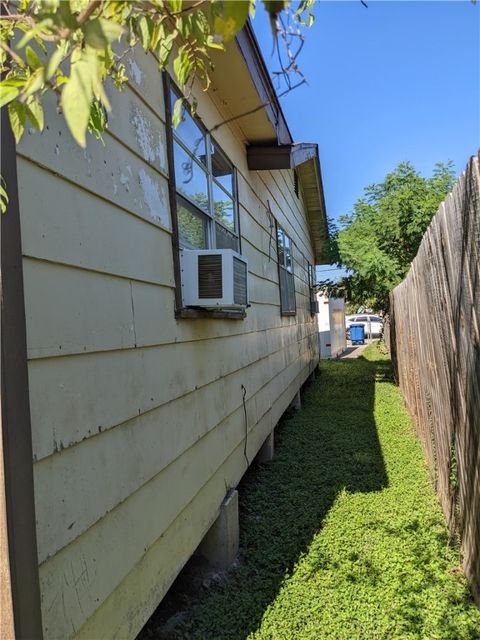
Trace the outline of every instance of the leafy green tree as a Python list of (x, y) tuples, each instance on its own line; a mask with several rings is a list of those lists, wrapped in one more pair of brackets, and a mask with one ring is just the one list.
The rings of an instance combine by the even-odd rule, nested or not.
[(452, 163), (436, 164), (431, 177), (425, 178), (408, 162), (402, 162), (381, 183), (368, 186), (365, 190), (364, 197), (357, 201), (351, 213), (340, 218), (340, 228), (336, 234), (339, 264), (352, 273), (336, 285), (337, 292), (342, 292), (351, 302), (375, 307), (384, 311), (388, 306), (389, 292), (404, 278), (417, 251), (424, 233), (442, 201), (452, 188), (455, 180), (455, 174)]

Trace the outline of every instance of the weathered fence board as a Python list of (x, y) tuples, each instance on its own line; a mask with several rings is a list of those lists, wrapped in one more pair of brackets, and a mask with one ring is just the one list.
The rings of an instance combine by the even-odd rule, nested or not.
[(391, 311), (388, 338), (399, 384), (423, 445), (433, 483), (436, 489), (452, 535), (457, 536), (461, 542), (464, 568), (475, 598), (480, 605), (480, 284), (480, 188), (479, 157), (473, 157), (451, 193), (441, 205), (425, 234), (417, 254), (405, 279), (391, 294)]

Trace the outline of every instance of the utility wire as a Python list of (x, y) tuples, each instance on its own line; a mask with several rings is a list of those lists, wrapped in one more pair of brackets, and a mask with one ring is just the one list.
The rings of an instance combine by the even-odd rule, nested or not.
[(247, 463), (247, 469), (250, 465), (250, 462), (247, 453), (248, 428), (248, 422), (246, 404), (245, 400), (247, 391), (244, 385), (242, 383), (241, 387), (242, 391), (242, 400), (244, 413), (245, 425), (245, 429), (244, 452), (244, 456)]

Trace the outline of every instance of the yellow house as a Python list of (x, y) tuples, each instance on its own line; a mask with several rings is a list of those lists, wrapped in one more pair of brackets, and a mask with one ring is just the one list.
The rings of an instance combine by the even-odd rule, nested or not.
[(312, 299), (314, 265), (325, 261), (327, 227), (317, 145), (294, 144), (251, 28), (247, 26), (224, 54), (219, 54), (209, 93), (197, 90), (198, 108), (195, 117), (185, 110), (179, 128), (171, 129), (171, 108), (179, 92), (167, 74), (159, 72), (155, 57), (137, 51), (128, 61), (130, 80), (125, 92), (109, 91), (113, 109), (103, 144), (91, 138), (85, 151), (76, 146), (51, 101), (43, 134), (30, 130), (15, 150), (6, 126), (2, 138), (2, 170), (9, 184), (10, 209), (2, 219), (2, 414), (5, 473), (2, 497), (2, 603), (11, 610), (17, 638), (134, 638), (210, 528), (229, 489), (234, 488), (318, 362), (318, 336)]

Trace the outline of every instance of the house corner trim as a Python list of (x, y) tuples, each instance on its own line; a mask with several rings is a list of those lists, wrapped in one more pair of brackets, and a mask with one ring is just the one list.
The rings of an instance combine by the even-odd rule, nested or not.
[(15, 143), (8, 119), (7, 109), (2, 108), (1, 167), (9, 199), (6, 213), (1, 214), (1, 410), (2, 433), (6, 528), (9, 564), (10, 599), (15, 637), (19, 639), (40, 640), (43, 636), (42, 628), (34, 495), (33, 460), (28, 380), (26, 328), (19, 205)]

